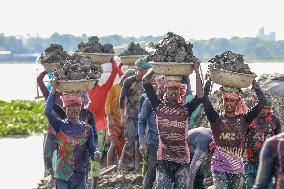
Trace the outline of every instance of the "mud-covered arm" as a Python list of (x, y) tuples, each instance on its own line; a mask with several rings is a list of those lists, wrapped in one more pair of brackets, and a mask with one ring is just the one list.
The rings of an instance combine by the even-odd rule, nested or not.
[(154, 74), (154, 70), (152, 69), (151, 69), (144, 75), (143, 80), (143, 86), (145, 90), (147, 96), (152, 106), (152, 109), (155, 111), (158, 106), (161, 102), (161, 101), (158, 97), (155, 90), (152, 85), (151, 82), (152, 78)]
[(120, 110), (125, 109), (125, 100), (127, 93), (128, 92), (131, 85), (131, 81), (129, 79), (129, 78), (125, 80), (123, 84), (120, 96), (119, 103)]
[(37, 83), (45, 99), (45, 101), (48, 97), (50, 93), (47, 88), (43, 81), (43, 80), (45, 76), (48, 72), (46, 71), (42, 71), (44, 72), (41, 72), (37, 78)]
[(257, 96), (258, 100), (258, 104), (253, 107), (248, 113), (244, 115), (245, 121), (249, 124), (254, 120), (261, 111), (261, 110), (266, 103), (266, 99), (265, 96), (257, 83), (254, 80), (253, 85), (253, 87)]
[(139, 107), (138, 108), (140, 114), (141, 110), (141, 109), (144, 102), (146, 98), (145, 95), (142, 95), (139, 100)]
[(265, 142), (261, 150), (259, 164), (257, 175), (253, 189), (267, 189), (271, 181), (273, 175), (273, 171), (274, 159), (273, 154), (272, 156), (273, 151), (269, 140)]

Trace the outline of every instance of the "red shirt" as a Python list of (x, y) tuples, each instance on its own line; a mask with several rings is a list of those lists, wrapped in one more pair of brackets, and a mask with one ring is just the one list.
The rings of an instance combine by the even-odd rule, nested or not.
[[(116, 62), (113, 61), (112, 64), (112, 70), (111, 74), (106, 82), (102, 85), (95, 84), (94, 86), (88, 93), (91, 100), (91, 102), (89, 106), (89, 108), (93, 113), (95, 117), (96, 125), (96, 130), (98, 131), (102, 130), (106, 130), (106, 121), (105, 116), (106, 118), (105, 109), (105, 104), (108, 92), (112, 86), (114, 82), (116, 76), (118, 72), (118, 68), (117, 67)], [(121, 74), (118, 75), (121, 76)]]

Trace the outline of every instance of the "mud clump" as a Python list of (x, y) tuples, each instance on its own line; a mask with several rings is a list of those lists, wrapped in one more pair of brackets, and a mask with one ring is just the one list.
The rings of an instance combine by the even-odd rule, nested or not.
[(254, 73), (250, 71), (250, 69), (248, 65), (244, 63), (244, 60), (243, 55), (229, 51), (225, 51), (225, 52), (219, 55), (217, 55), (213, 58), (208, 61), (208, 62), (212, 63), (208, 66), (210, 70), (211, 69), (218, 69), (230, 71), (240, 73), (254, 75)]
[(44, 64), (47, 63), (58, 63), (66, 60), (69, 56), (67, 52), (65, 51), (64, 51), (62, 46), (58, 44), (51, 44), (41, 55), (39, 59), (40, 63)]
[(79, 52), (90, 53), (104, 53), (113, 54), (115, 53), (113, 47), (113, 45), (109, 43), (103, 45), (99, 43), (99, 38), (97, 36), (93, 36), (89, 38), (87, 43), (81, 42), (78, 46), (78, 50)]
[(116, 188), (123, 189), (141, 189), (142, 187), (143, 179), (142, 175), (133, 172), (119, 171), (117, 172), (113, 172), (106, 175), (104, 175), (99, 179), (97, 188), (100, 189), (118, 189)]
[(129, 47), (118, 56), (123, 56), (138, 55), (148, 55), (149, 53), (138, 44), (140, 43), (134, 44), (136, 43), (132, 42), (127, 46)]
[(79, 55), (75, 53), (64, 61), (59, 63), (58, 68), (55, 70), (54, 75), (56, 80), (79, 80), (83, 79), (92, 80), (97, 80), (101, 77), (102, 69), (96, 65), (92, 63), (91, 59), (90, 58), (85, 56)]
[(171, 32), (167, 32), (167, 37), (163, 39), (160, 43), (155, 44), (155, 52), (151, 53), (148, 60), (150, 61), (157, 62), (175, 62), (180, 63), (184, 62), (185, 63), (189, 63), (194, 62), (196, 58), (193, 56), (193, 52), (192, 50), (193, 46), (190, 42), (186, 42), (184, 38), (183, 37), (178, 35)]

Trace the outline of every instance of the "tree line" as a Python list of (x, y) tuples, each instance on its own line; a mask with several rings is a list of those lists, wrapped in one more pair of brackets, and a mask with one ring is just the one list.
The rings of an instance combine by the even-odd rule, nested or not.
[[(245, 37), (246, 38), (234, 37), (230, 39), (222, 38), (214, 38), (207, 40), (190, 40), (193, 44), (194, 55), (203, 60), (207, 60), (227, 50), (237, 52), (243, 54), (247, 60), (256, 61), (280, 61), (284, 60), (284, 40), (274, 41), (270, 41), (257, 38)], [(51, 43), (57, 43), (63, 46), (66, 51), (72, 52), (76, 51), (79, 43), (88, 41), (88, 35), (76, 36), (69, 34), (65, 34), (53, 33), (49, 38), (35, 37), (30, 37), (25, 39), (14, 36), (5, 36), (4, 34), (0, 34), (0, 51), (3, 50), (11, 51), (17, 54), (27, 54), (42, 53)], [(126, 47), (130, 42), (141, 43), (145, 44), (151, 42), (156, 43), (165, 37), (163, 36), (152, 36), (130, 37), (125, 37), (118, 35), (110, 35), (108, 36), (100, 37), (100, 43), (104, 44), (107, 43), (111, 43), (115, 47), (123, 46)], [(116, 53), (120, 53), (122, 48), (120, 48)]]

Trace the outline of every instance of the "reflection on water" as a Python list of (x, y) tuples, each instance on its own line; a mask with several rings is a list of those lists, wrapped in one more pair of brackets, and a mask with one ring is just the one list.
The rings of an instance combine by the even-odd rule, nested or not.
[(43, 162), (43, 136), (33, 136), (26, 138), (8, 138), (0, 139), (0, 147), (1, 151), (0, 162), (0, 179), (1, 177), (0, 188), (3, 189), (29, 189), (34, 188), (39, 180), (43, 178), (43, 173), (44, 169)]

